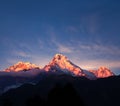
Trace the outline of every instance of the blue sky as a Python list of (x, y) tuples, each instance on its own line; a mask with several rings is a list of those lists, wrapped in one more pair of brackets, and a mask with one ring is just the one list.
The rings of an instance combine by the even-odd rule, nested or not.
[(48, 63), (53, 56), (57, 53), (61, 53), (65, 55), (72, 61), (78, 65), (82, 68), (89, 69), (96, 69), (101, 66), (105, 66), (109, 68), (114, 72), (118, 74), (120, 73), (120, 1), (118, 0), (1, 0), (0, 3), (0, 71), (7, 67), (19, 61), (29, 61), (38, 65), (43, 66)]

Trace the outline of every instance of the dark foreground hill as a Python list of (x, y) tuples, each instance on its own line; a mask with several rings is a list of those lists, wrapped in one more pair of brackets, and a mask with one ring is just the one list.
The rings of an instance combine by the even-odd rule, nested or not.
[(50, 75), (49, 75), (45, 78), (41, 80), (35, 85), (29, 84), (25, 84), (15, 89), (12, 89), (1, 95), (0, 100), (0, 106), (53, 106), (60, 106), (64, 105), (69, 106), (119, 106), (120, 104), (120, 76), (116, 76), (102, 79), (92, 80), (87, 79), (83, 77), (74, 77), (67, 75), (58, 75), (52, 74)]

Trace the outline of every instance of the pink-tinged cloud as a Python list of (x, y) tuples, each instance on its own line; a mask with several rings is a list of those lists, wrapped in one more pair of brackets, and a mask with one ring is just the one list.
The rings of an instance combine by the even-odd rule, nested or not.
[(73, 52), (71, 48), (61, 44), (56, 45), (58, 46), (58, 50), (57, 48), (58, 52), (63, 53), (72, 53)]

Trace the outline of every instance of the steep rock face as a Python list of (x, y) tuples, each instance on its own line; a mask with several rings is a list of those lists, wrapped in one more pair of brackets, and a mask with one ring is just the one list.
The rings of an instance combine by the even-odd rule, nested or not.
[(12, 66), (11, 66), (3, 71), (8, 72), (13, 72), (26, 71), (33, 69), (39, 68), (38, 69), (40, 68), (34, 64), (33, 64), (29, 62), (19, 62), (17, 63)]
[(57, 71), (62, 70), (63, 72), (72, 73), (73, 75), (77, 75), (84, 76), (86, 75), (84, 74), (82, 69), (74, 64), (65, 56), (61, 54), (56, 54), (53, 58), (49, 64), (44, 67), (44, 70), (49, 71)]
[(97, 78), (106, 78), (107, 77), (114, 76), (114, 73), (109, 69), (105, 67), (101, 67), (97, 70), (90, 70), (90, 72), (94, 73)]

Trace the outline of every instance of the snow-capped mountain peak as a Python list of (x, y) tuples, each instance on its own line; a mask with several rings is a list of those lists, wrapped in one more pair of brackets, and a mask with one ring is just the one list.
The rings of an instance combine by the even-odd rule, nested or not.
[(62, 63), (68, 61), (69, 61), (67, 57), (61, 54), (56, 54), (53, 58), (51, 62), (48, 64), (55, 64), (56, 63), (62, 66), (63, 66)]
[(71, 73), (72, 75), (76, 75), (85, 76), (85, 74), (84, 74), (82, 69), (74, 64), (65, 56), (61, 54), (56, 54), (50, 62), (49, 64), (44, 67), (44, 70), (49, 71), (54, 71), (52, 70), (56, 71), (60, 71), (60, 70), (67, 73)]
[(17, 63), (12, 66), (11, 66), (3, 71), (8, 72), (13, 72), (26, 71), (37, 68), (41, 68), (37, 66), (36, 65), (29, 62), (23, 62), (21, 61)]
[(114, 73), (109, 69), (103, 66), (102, 66), (97, 69), (99, 70), (91, 70), (89, 71), (95, 74), (97, 78), (103, 78), (107, 77), (114, 76)]
[(79, 68), (79, 67), (74, 64), (65, 56), (61, 54), (56, 54), (53, 58), (49, 64), (52, 65), (57, 65), (61, 68), (63, 69), (73, 66)]
[(112, 71), (111, 73), (111, 70), (105, 67), (101, 67), (98, 69), (97, 76), (98, 78), (103, 77), (101, 78), (106, 77), (113, 76), (114, 75)]

